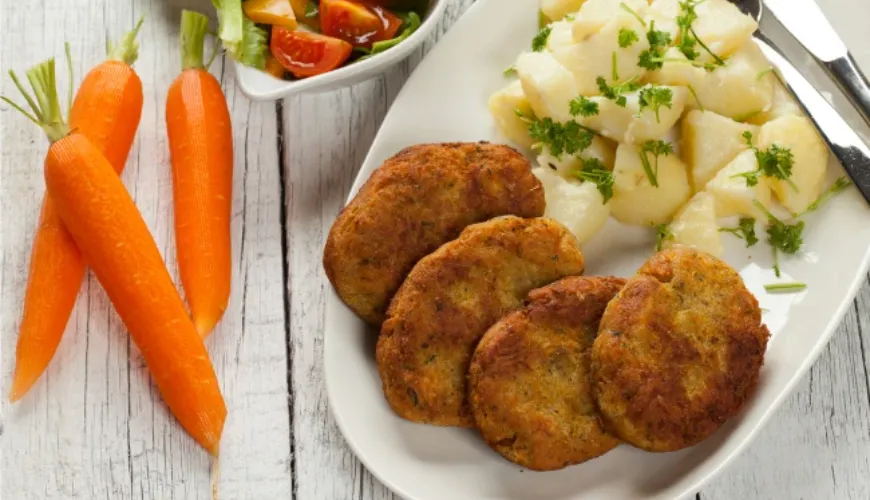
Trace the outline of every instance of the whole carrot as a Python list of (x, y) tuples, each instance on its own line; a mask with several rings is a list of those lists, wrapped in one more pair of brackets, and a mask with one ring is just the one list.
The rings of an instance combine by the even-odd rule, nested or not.
[[(85, 264), (71, 237), (64, 227), (52, 201), (45, 196), (31, 254), (30, 268), (16, 352), (16, 364), (11, 386), (10, 401), (15, 402), (25, 395), (45, 370), (56, 351), (72, 311), (85, 270)], [(136, 36), (142, 24), (141, 19), (135, 29), (122, 38), (118, 44), (110, 45), (107, 60), (91, 70), (82, 83), (70, 110), (70, 125), (84, 134), (100, 149), (118, 174), (122, 171), (131, 147), (141, 115), (143, 100), (141, 81), (131, 67), (138, 55)]]
[(182, 16), (181, 38), (182, 52), (182, 71), (169, 88), (166, 104), (166, 120), (172, 167), (177, 255), (180, 276), (194, 323), (203, 339), (208, 336), (225, 311), (229, 299), (231, 275), (231, 239), (230, 235), (233, 165), (233, 141), (229, 111), (219, 83), (207, 70), (203, 60), (203, 40), (208, 28), (208, 18), (195, 12), (183, 11)]
[(139, 349), (167, 404), (182, 426), (210, 453), (217, 455), (226, 412), (214, 370), (203, 343), (190, 319), (145, 223), (111, 164), (82, 132), (72, 131), (63, 119), (56, 93), (54, 61), (50, 60), (28, 71), (27, 75), (36, 98), (31, 98), (21, 89), (34, 112), (29, 117), (45, 130), (51, 142), (45, 161), (45, 176), (48, 194), (69, 233), (106, 292)]

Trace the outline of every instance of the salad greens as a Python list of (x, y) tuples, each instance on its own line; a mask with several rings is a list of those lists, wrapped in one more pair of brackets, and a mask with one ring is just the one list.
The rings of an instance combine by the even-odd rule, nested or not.
[(243, 12), (241, 0), (211, 0), (218, 13), (219, 23), (218, 37), (227, 53), (234, 59), (245, 65), (261, 69), (265, 68), (266, 53), (268, 49), (268, 38), (266, 32), (245, 16)]

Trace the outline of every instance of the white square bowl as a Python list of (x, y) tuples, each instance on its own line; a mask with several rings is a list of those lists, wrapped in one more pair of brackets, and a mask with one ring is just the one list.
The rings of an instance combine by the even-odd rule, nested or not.
[(394, 64), (405, 58), (428, 38), (442, 18), (447, 4), (451, 0), (430, 0), (428, 9), (419, 28), (409, 37), (394, 47), (363, 61), (344, 66), (333, 71), (312, 77), (291, 81), (278, 79), (260, 70), (234, 62), (237, 81), (243, 93), (253, 100), (276, 100), (301, 92), (315, 93), (329, 91), (352, 85), (385, 71)]

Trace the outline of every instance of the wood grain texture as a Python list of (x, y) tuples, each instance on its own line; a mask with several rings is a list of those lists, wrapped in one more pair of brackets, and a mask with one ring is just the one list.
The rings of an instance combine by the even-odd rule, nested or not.
[[(397, 498), (367, 472), (348, 449), (328, 411), (322, 364), (323, 328), (327, 284), (320, 262), (323, 242), (390, 104), (421, 57), (473, 1), (452, 0), (439, 32), (421, 49), (383, 75), (344, 90), (324, 94), (296, 96), (281, 103), (251, 103), (236, 89), (231, 68), (218, 59), (211, 71), (221, 79), (232, 112), (236, 151), (233, 223), (234, 289), (226, 316), (208, 343), (230, 411), (223, 442), (219, 492), (220, 499), (387, 500)], [(173, 421), (97, 280), (87, 277), (62, 345), (44, 378), (20, 405), (2, 407), (2, 499), (210, 499), (212, 472), (209, 460)], [(743, 456), (696, 496), (703, 499), (870, 499), (870, 286), (867, 282), (823, 356)], [(77, 75), (102, 59), (105, 37), (116, 38), (143, 14), (149, 15), (140, 38), (143, 46), (136, 68), (143, 80), (146, 102), (139, 134), (123, 177), (155, 237), (176, 281), (170, 176), (163, 110), (166, 88), (177, 73), (177, 18), (181, 7), (210, 11), (209, 0), (50, 0), (40, 3), (3, 1), (0, 53), (3, 69), (21, 69), (48, 56), (61, 54), (63, 40), (71, 42)], [(38, 203), (45, 188), (40, 167), (47, 144), (39, 131), (4, 107), (0, 117), (0, 323), (2, 331), (3, 394), (8, 385)], [(2, 94), (12, 94), (10, 82), (3, 77)]]

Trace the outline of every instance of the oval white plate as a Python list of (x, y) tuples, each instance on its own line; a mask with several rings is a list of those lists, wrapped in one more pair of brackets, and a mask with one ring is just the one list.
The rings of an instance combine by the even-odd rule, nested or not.
[[(395, 416), (384, 400), (374, 358), (375, 335), (343, 305), (333, 291), (326, 308), (325, 368), (328, 396), (333, 414), (350, 447), (375, 476), (399, 495), (412, 500), (514, 499), (519, 500), (618, 499), (636, 498), (673, 499), (693, 494), (747, 445), (819, 354), (846, 311), (870, 262), (870, 210), (853, 188), (807, 219), (803, 252), (783, 260), (784, 279), (807, 282), (808, 291), (789, 295), (767, 295), (762, 284), (774, 282), (769, 247), (761, 242), (748, 252), (737, 239), (725, 235), (726, 261), (736, 268), (766, 310), (765, 319), (773, 334), (758, 389), (741, 414), (703, 443), (676, 453), (649, 454), (624, 445), (597, 460), (558, 471), (543, 473), (524, 470), (489, 450), (474, 431), (412, 424)], [(502, 72), (529, 43), (535, 32), (538, 1), (478, 0), (416, 70), (391, 108), (351, 191), (351, 197), (382, 161), (407, 145), (426, 142), (487, 140), (505, 142), (495, 132), (486, 104), (489, 94), (508, 83)], [(623, 227), (612, 221), (584, 248), (590, 273), (629, 276), (652, 252), (653, 241), (649, 230)], [(840, 167), (831, 163), (831, 177), (842, 175)]]

